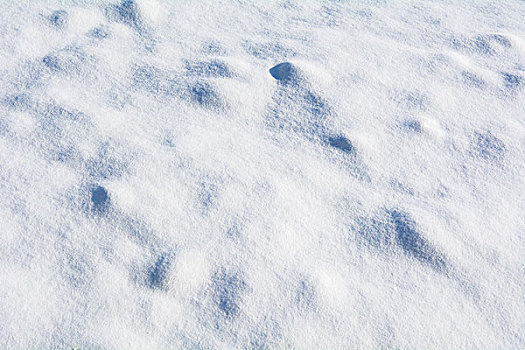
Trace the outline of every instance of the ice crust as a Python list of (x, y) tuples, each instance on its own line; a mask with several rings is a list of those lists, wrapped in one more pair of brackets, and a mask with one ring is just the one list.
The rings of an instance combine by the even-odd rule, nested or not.
[(0, 7), (0, 348), (193, 348), (286, 348), (517, 349), (525, 347), (525, 31), (525, 1), (510, 1), (135, 1), (76, 1), (2, 1)]

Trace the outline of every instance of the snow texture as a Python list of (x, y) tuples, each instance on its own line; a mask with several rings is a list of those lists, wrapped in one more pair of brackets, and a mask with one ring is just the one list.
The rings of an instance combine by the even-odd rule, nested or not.
[(525, 347), (525, 19), (524, 1), (328, 1), (131, 1), (9, 1), (0, 4), (0, 348), (160, 348), (286, 348), (517, 349)]

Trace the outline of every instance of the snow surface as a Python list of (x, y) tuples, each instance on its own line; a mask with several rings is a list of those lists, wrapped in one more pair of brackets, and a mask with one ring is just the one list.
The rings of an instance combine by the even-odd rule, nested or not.
[(0, 348), (309, 348), (514, 349), (525, 348), (525, 3), (521, 1), (170, 1), (1, 1), (0, 5)]

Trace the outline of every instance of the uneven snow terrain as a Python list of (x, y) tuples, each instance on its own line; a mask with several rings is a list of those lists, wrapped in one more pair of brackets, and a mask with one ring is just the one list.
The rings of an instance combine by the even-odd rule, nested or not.
[(187, 1), (10, 1), (0, 2), (0, 348), (290, 348), (517, 349), (525, 347), (525, 1), (518, 1)]

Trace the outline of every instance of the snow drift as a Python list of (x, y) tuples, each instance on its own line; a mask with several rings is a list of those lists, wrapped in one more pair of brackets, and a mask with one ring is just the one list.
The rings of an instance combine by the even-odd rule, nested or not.
[(400, 1), (139, 1), (105, 2), (79, 1), (4, 1), (0, 9), (0, 348), (485, 348), (521, 348), (525, 346), (525, 95), (525, 5), (524, 1), (434, 2)]

